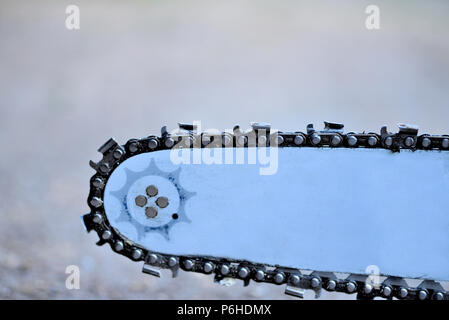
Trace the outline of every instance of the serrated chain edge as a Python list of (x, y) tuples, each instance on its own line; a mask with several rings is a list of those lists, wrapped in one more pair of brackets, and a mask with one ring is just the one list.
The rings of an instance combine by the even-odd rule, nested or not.
[[(111, 138), (97, 150), (104, 155), (98, 163), (91, 161), (90, 166), (97, 171), (91, 178), (88, 202), (91, 212), (82, 217), (88, 232), (95, 229), (100, 239), (98, 245), (109, 244), (112, 250), (134, 261), (144, 261), (143, 272), (157, 276), (161, 275), (156, 268), (169, 269), (176, 275), (179, 269), (186, 271), (208, 274), (215, 274), (215, 280), (219, 281), (225, 278), (243, 279), (245, 285), (249, 284), (250, 280), (278, 285), (287, 284), (285, 293), (295, 296), (303, 296), (299, 290), (306, 289), (314, 290), (317, 294), (322, 290), (352, 294), (357, 293), (357, 299), (372, 299), (376, 297), (415, 300), (449, 300), (449, 295), (437, 281), (425, 280), (417, 287), (409, 287), (403, 278), (388, 277), (378, 286), (373, 286), (367, 283), (368, 275), (350, 274), (346, 279), (339, 279), (334, 273), (315, 271), (305, 275), (302, 269), (296, 269), (253, 263), (249, 261), (190, 255), (177, 256), (151, 251), (131, 241), (110, 225), (103, 206), (104, 188), (111, 174), (122, 162), (138, 154), (172, 149), (182, 143), (189, 142), (188, 147), (213, 147), (215, 142), (217, 147), (249, 147), (249, 141), (238, 137), (248, 137), (251, 132), (256, 134), (258, 143), (261, 131), (266, 137), (264, 146), (273, 145), (282, 147), (380, 148), (398, 152), (404, 149), (415, 150), (449, 150), (449, 135), (417, 135), (417, 130), (406, 128), (396, 133), (389, 133), (384, 126), (380, 134), (372, 133), (352, 133), (343, 134), (342, 130), (315, 131), (309, 124), (307, 132), (281, 132), (271, 133), (269, 127), (259, 128), (255, 127), (249, 132), (241, 132), (237, 125), (232, 133), (223, 132), (219, 135), (205, 132), (197, 133), (193, 130), (184, 130), (180, 133), (170, 134), (163, 128), (161, 136), (152, 135), (141, 139), (131, 139), (124, 145), (120, 145)], [(233, 143), (226, 143), (230, 138)]]

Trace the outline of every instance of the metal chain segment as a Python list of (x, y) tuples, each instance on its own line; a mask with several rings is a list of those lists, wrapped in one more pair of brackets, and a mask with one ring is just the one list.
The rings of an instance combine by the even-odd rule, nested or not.
[(449, 150), (449, 135), (417, 135), (418, 128), (400, 125), (398, 133), (389, 133), (384, 126), (380, 134), (372, 133), (351, 133), (343, 134), (343, 125), (325, 122), (325, 131), (315, 131), (312, 125), (308, 125), (307, 132), (281, 132), (271, 133), (268, 125), (261, 126), (257, 123), (252, 125), (251, 132), (242, 132), (237, 125), (232, 133), (224, 132), (220, 134), (196, 133), (193, 126), (180, 124), (181, 133), (169, 134), (163, 126), (161, 137), (151, 136), (140, 139), (131, 139), (122, 147), (111, 138), (97, 150), (103, 154), (103, 159), (97, 163), (90, 161), (91, 166), (97, 173), (91, 178), (88, 202), (91, 212), (82, 217), (87, 231), (95, 230), (100, 238), (98, 245), (109, 244), (114, 251), (135, 261), (144, 261), (143, 272), (156, 276), (161, 276), (157, 268), (170, 269), (175, 277), (179, 269), (186, 271), (207, 274), (215, 274), (215, 280), (219, 281), (225, 278), (243, 279), (245, 285), (249, 284), (250, 280), (280, 285), (287, 284), (285, 293), (299, 297), (303, 295), (302, 289), (312, 289), (318, 294), (321, 289), (350, 294), (357, 293), (357, 299), (371, 299), (375, 297), (420, 300), (449, 300), (449, 295), (437, 281), (425, 280), (416, 288), (408, 286), (404, 279), (393, 277), (386, 278), (382, 283), (376, 286), (367, 281), (367, 275), (350, 275), (344, 279), (340, 279), (333, 273), (316, 271), (306, 275), (301, 270), (257, 264), (247, 261), (223, 259), (214, 257), (174, 256), (153, 252), (129, 240), (109, 224), (103, 205), (104, 188), (110, 175), (119, 164), (131, 157), (141, 153), (170, 149), (175, 146), (188, 148), (212, 146), (223, 147), (248, 147), (250, 133), (256, 133), (258, 145), (265, 146), (274, 145), (280, 147), (381, 148), (397, 152), (402, 149)]

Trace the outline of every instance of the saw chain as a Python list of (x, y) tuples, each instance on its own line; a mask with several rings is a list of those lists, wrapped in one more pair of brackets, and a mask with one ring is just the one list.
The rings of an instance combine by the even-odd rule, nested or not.
[(408, 286), (406, 279), (396, 277), (382, 276), (382, 281), (375, 283), (370, 280), (371, 275), (353, 274), (340, 278), (335, 273), (295, 269), (279, 266), (259, 264), (248, 261), (202, 256), (176, 256), (151, 251), (131, 241), (110, 225), (103, 207), (104, 189), (111, 174), (125, 160), (138, 154), (170, 149), (177, 147), (190, 148), (203, 148), (213, 145), (223, 147), (241, 147), (246, 148), (251, 146), (249, 135), (256, 132), (257, 142), (267, 146), (274, 146), (282, 148), (300, 148), (304, 147), (325, 148), (381, 148), (397, 152), (404, 149), (413, 150), (432, 150), (449, 151), (449, 135), (418, 135), (418, 127), (400, 124), (398, 133), (389, 133), (386, 127), (382, 127), (380, 133), (343, 133), (343, 124), (325, 122), (325, 130), (316, 131), (312, 125), (308, 125), (306, 132), (272, 132), (270, 125), (262, 123), (253, 123), (251, 130), (243, 131), (236, 125), (232, 131), (212, 134), (205, 132), (196, 132), (196, 126), (188, 124), (179, 124), (179, 132), (169, 133), (163, 126), (160, 137), (153, 135), (139, 139), (131, 139), (124, 145), (120, 145), (111, 138), (97, 150), (104, 156), (98, 163), (90, 161), (90, 166), (97, 172), (90, 178), (90, 192), (88, 198), (90, 212), (82, 217), (87, 231), (95, 230), (100, 238), (98, 245), (109, 244), (113, 251), (135, 261), (144, 261), (143, 272), (160, 278), (160, 269), (170, 269), (175, 277), (179, 270), (214, 275), (217, 282), (230, 278), (241, 279), (246, 286), (251, 281), (281, 285), (286, 284), (285, 294), (302, 298), (306, 289), (314, 290), (317, 297), (322, 290), (358, 295), (356, 299), (371, 299), (378, 297), (389, 299), (424, 300), (449, 300), (449, 292), (445, 291), (441, 283), (431, 280), (424, 280), (417, 286)]

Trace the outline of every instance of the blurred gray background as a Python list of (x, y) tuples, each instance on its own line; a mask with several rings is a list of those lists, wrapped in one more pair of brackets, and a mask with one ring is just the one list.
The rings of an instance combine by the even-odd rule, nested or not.
[[(166, 272), (161, 280), (141, 274), (141, 265), (113, 253), (108, 246), (96, 247), (96, 233), (86, 234), (79, 217), (88, 211), (86, 200), (92, 171), (87, 161), (100, 159), (95, 150), (111, 135), (120, 142), (158, 132), (162, 124), (174, 128), (178, 121), (202, 120), (204, 128), (227, 129), (238, 123), (245, 126), (251, 121), (265, 121), (282, 130), (304, 130), (308, 122), (320, 126), (323, 120), (343, 122), (350, 131), (378, 131), (384, 123), (394, 130), (397, 122), (420, 124), (421, 132), (449, 134), (449, 1), (291, 1), (258, 0), (196, 1), (8, 1), (0, 0), (0, 7), (0, 216), (0, 299), (32, 298), (54, 299), (105, 298), (172, 299), (285, 298), (282, 287), (258, 284), (243, 288), (241, 282), (230, 288), (217, 286), (209, 276), (181, 273), (176, 281)], [(81, 12), (81, 30), (71, 32), (65, 28), (65, 7), (70, 4), (79, 5)], [(373, 31), (365, 29), (365, 7), (373, 3), (380, 7), (381, 29)], [(74, 264), (81, 269), (81, 290), (65, 289), (65, 267)], [(351, 296), (324, 296), (324, 298), (355, 298)]]

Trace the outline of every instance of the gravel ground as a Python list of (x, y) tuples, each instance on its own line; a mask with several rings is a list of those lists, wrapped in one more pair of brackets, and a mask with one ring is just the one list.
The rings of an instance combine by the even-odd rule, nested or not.
[[(375, 1), (381, 7), (381, 30), (369, 31), (364, 27), (366, 1), (237, 1), (157, 1), (75, 1), (81, 10), (81, 30), (69, 31), (64, 27), (66, 1), (1, 1), (0, 6), (0, 137), (2, 144), (0, 163), (0, 299), (206, 299), (255, 298), (286, 299), (282, 287), (256, 284), (243, 288), (240, 282), (230, 288), (218, 286), (207, 276), (183, 273), (175, 281), (166, 272), (160, 280), (141, 274), (141, 266), (113, 253), (108, 247), (96, 247), (97, 234), (85, 234), (79, 217), (87, 211), (88, 181), (93, 172), (88, 165), (89, 159), (98, 160), (97, 148), (110, 136), (123, 143), (129, 138), (156, 133), (164, 123), (172, 128), (180, 121), (202, 120), (205, 128), (229, 128), (236, 123), (245, 125), (251, 121), (269, 121), (275, 127), (287, 130), (304, 129), (307, 123), (320, 124), (321, 120), (341, 121), (351, 130), (377, 131), (385, 124), (392, 128), (400, 121), (419, 124), (423, 132), (449, 133), (449, 40), (447, 36), (449, 9), (448, 1)], [(67, 265), (78, 265), (81, 272), (81, 289), (67, 291), (65, 270)], [(349, 296), (324, 295), (323, 298), (354, 298)]]

